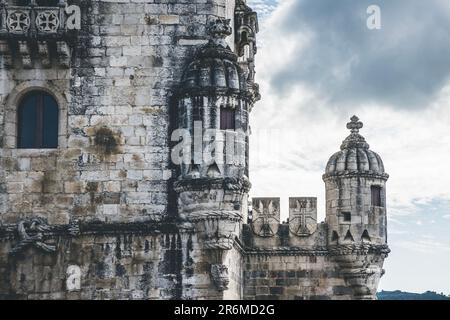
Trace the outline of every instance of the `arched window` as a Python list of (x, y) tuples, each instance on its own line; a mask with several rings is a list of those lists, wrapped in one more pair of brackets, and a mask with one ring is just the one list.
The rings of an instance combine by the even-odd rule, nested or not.
[(18, 135), (17, 148), (57, 148), (58, 144), (58, 124), (59, 112), (57, 102), (52, 96), (45, 92), (41, 91), (33, 91), (25, 96), (20, 102), (18, 109)]

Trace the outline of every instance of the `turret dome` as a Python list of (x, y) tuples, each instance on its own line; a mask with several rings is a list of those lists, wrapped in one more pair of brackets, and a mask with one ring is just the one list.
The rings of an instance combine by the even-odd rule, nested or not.
[(246, 76), (238, 63), (236, 54), (230, 49), (225, 40), (225, 37), (231, 34), (232, 30), (228, 20), (219, 19), (210, 23), (208, 30), (211, 38), (208, 43), (201, 47), (196, 54), (194, 59), (187, 67), (182, 78), (181, 85), (181, 91), (185, 93), (189, 93), (193, 94), (207, 90), (223, 90), (237, 93), (246, 91)]
[(382, 159), (377, 153), (369, 149), (369, 144), (366, 142), (364, 137), (359, 134), (359, 130), (364, 126), (357, 116), (353, 116), (347, 126), (351, 133), (342, 143), (340, 151), (332, 155), (327, 164), (324, 178), (330, 176), (343, 175), (364, 174), (380, 176), (387, 179), (388, 175), (385, 171)]

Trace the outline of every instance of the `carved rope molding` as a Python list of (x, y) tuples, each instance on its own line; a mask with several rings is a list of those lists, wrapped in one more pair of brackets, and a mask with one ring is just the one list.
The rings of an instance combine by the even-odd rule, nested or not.
[[(183, 223), (154, 221), (145, 222), (123, 223), (81, 222), (74, 220), (67, 225), (48, 225), (44, 219), (38, 218), (31, 218), (19, 222), (18, 224), (0, 225), (0, 241), (9, 241), (20, 240), (13, 248), (12, 253), (20, 252), (24, 248), (28, 246), (34, 246), (45, 251), (50, 252), (55, 251), (52, 244), (47, 244), (46, 240), (61, 236), (77, 237), (88, 235), (104, 235), (111, 236), (123, 234), (154, 235), (172, 233), (194, 232), (191, 228), (185, 227)], [(225, 238), (209, 239), (208, 244), (211, 249), (221, 249), (230, 250), (233, 246), (245, 255), (258, 255), (317, 256), (334, 256), (357, 255), (379, 254), (387, 256), (390, 252), (388, 245), (364, 244), (328, 246), (310, 248), (292, 247), (263, 248), (247, 247), (243, 247), (237, 242), (235, 238), (230, 236)]]
[(129, 234), (155, 235), (159, 234), (185, 232), (190, 232), (192, 228), (186, 227), (185, 223), (177, 224), (170, 222), (153, 221), (126, 223), (106, 223), (98, 221), (82, 222), (75, 220), (66, 225), (48, 225), (43, 218), (31, 218), (23, 220), (16, 224), (0, 225), (0, 241), (10, 241), (25, 238), (24, 229), (26, 234), (31, 233), (36, 233), (36, 231), (30, 230), (28, 226), (36, 220), (40, 221), (40, 232), (44, 239), (48, 239), (63, 236), (76, 237), (88, 235), (106, 235)]
[(239, 192), (243, 193), (247, 193), (251, 188), (251, 184), (246, 176), (239, 178), (225, 178), (211, 179), (207, 178), (193, 179), (186, 179), (174, 182), (174, 188), (177, 193), (188, 191), (204, 191), (210, 189), (222, 189), (226, 190)]
[(296, 247), (261, 248), (253, 248), (245, 247), (244, 251), (246, 255), (276, 255), (299, 256), (334, 256), (355, 255), (384, 254), (387, 256), (390, 252), (389, 246), (385, 245), (363, 244), (361, 245), (342, 245), (338, 246), (306, 248)]

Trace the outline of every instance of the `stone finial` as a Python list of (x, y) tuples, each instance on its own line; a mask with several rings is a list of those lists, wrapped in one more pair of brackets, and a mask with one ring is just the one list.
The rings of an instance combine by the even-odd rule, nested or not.
[(369, 149), (369, 145), (365, 141), (364, 137), (359, 134), (359, 129), (363, 128), (363, 124), (355, 114), (354, 116), (352, 116), (349, 123), (347, 123), (347, 127), (351, 132), (351, 133), (343, 142), (341, 146), (341, 150), (345, 149), (356, 148), (360, 148)]
[(209, 23), (207, 30), (208, 33), (211, 38), (211, 41), (217, 44), (219, 44), (223, 46), (226, 46), (225, 38), (233, 33), (232, 28), (230, 25), (231, 20), (229, 19), (217, 18)]
[(351, 133), (359, 133), (359, 129), (363, 128), (363, 124), (355, 114), (351, 119), (350, 118), (351, 122), (347, 123), (347, 129), (351, 130)]

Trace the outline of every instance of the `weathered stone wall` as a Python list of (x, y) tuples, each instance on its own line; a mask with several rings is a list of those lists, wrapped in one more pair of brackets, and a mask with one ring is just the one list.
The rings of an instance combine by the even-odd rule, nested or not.
[[(226, 1), (156, 1), (136, 2), (124, 0), (115, 2), (91, 1), (80, 3), (82, 10), (82, 28), (73, 49), (71, 69), (54, 66), (50, 69), (43, 69), (38, 58), (30, 68), (1, 69), (0, 97), (2, 104), (0, 119), (4, 129), (2, 154), (2, 196), (0, 220), (8, 224), (30, 215), (44, 216), (50, 223), (63, 224), (73, 218), (109, 221), (135, 221), (168, 215), (168, 186), (172, 173), (169, 161), (169, 121), (170, 95), (198, 44), (206, 41), (206, 21), (214, 16), (224, 17), (226, 13)], [(55, 96), (61, 110), (59, 150), (16, 150), (16, 108), (21, 97), (31, 89), (43, 89)]]
[[(70, 67), (53, 64), (44, 68), (39, 56), (32, 53), (31, 64), (25, 68), (21, 60), (16, 58), (12, 67), (2, 66), (0, 74), (0, 131), (2, 138), (0, 181), (0, 225), (12, 226), (29, 217), (43, 217), (51, 226), (68, 224), (73, 221), (119, 223), (113, 237), (95, 232), (91, 235), (48, 237), (56, 246), (56, 252), (48, 253), (31, 246), (18, 257), (9, 253), (20, 240), (15, 230), (6, 234), (0, 250), (2, 278), (0, 290), (3, 297), (64, 299), (69, 298), (95, 299), (118, 298), (223, 298), (223, 293), (216, 290), (210, 279), (211, 262), (218, 258), (206, 256), (195, 234), (171, 233), (149, 236), (135, 235), (125, 227), (130, 222), (160, 221), (177, 216), (176, 205), (170, 206), (172, 175), (169, 146), (172, 93), (176, 90), (184, 69), (199, 45), (207, 42), (206, 24), (215, 17), (232, 17), (235, 0), (144, 1), (121, 0), (117, 1), (73, 1), (82, 9), (82, 27), (73, 43)], [(17, 106), (24, 95), (32, 89), (44, 90), (54, 96), (60, 108), (59, 149), (17, 149)], [(67, 269), (70, 264), (80, 266), (82, 274), (80, 291), (68, 293), (65, 282)], [(238, 283), (240, 275), (234, 276), (234, 291), (239, 292)]]
[(291, 232), (292, 227), (287, 223), (276, 226), (272, 224), (272, 229), (276, 231), (275, 236), (263, 237), (256, 235), (250, 226), (244, 228), (244, 238), (247, 249), (247, 254), (244, 259), (244, 299), (278, 299), (282, 300), (315, 299), (351, 299), (352, 291), (348, 286), (340, 273), (339, 268), (327, 249), (327, 230), (325, 224), (319, 224), (316, 231), (309, 237), (300, 237)]
[(352, 291), (341, 275), (339, 269), (329, 256), (323, 255), (302, 255), (288, 249), (283, 252), (278, 253), (272, 252), (262, 252), (255, 254), (249, 254), (244, 260), (245, 269), (244, 274), (244, 299), (252, 300), (253, 299), (262, 300), (266, 299), (275, 300), (307, 300), (352, 299)]
[[(167, 285), (173, 272), (171, 268), (177, 268), (176, 260), (178, 255), (171, 252), (169, 243), (165, 236), (135, 236), (127, 234), (114, 236), (87, 236), (71, 239), (62, 236), (54, 239), (58, 250), (54, 253), (43, 253), (33, 247), (29, 247), (19, 255), (13, 256), (9, 254), (12, 242), (3, 244), (0, 248), (1, 270), (0, 297), (11, 299), (164, 299), (176, 297), (177, 292), (173, 285)], [(80, 268), (81, 274), (79, 278), (80, 286), (72, 291), (68, 289), (66, 282), (76, 277), (68, 274), (69, 266), (75, 266)], [(174, 258), (163, 260), (164, 256), (172, 254)], [(167, 235), (170, 240), (178, 235)]]

